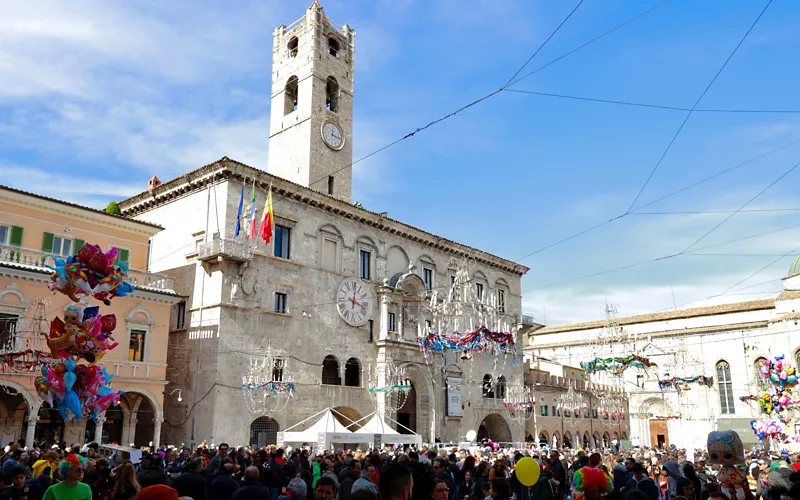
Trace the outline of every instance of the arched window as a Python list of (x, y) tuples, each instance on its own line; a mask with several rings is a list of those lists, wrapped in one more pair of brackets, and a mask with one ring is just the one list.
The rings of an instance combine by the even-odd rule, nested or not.
[(341, 385), (341, 379), (339, 375), (339, 367), (338, 360), (333, 355), (329, 355), (324, 358), (322, 365), (322, 384), (329, 385)]
[(292, 37), (289, 41), (287, 45), (288, 50), (290, 58), (291, 57), (296, 57), (298, 53), (298, 49), (299, 41), (297, 37)]
[(340, 51), (341, 46), (339, 42), (336, 38), (332, 37), (328, 37), (328, 46), (330, 55), (332, 55), (338, 57), (339, 49)]
[(334, 76), (328, 76), (326, 84), (326, 108), (333, 112), (338, 112), (339, 96), (339, 86), (338, 82)]
[(483, 377), (482, 392), (484, 398), (493, 398), (494, 396), (492, 388), (492, 379), (491, 375), (487, 374)]
[(720, 402), (720, 414), (733, 414), (735, 411), (731, 377), (730, 366), (726, 361), (719, 361), (716, 366), (718, 387)]
[(344, 378), (345, 382), (345, 386), (358, 387), (360, 386), (360, 375), (361, 369), (360, 362), (355, 358), (349, 358), (346, 363), (345, 368), (345, 374)]
[(297, 110), (298, 102), (298, 80), (297, 76), (291, 76), (287, 81), (284, 92), (285, 96), (285, 104), (284, 115), (287, 115)]
[(496, 386), (495, 393), (495, 397), (499, 399), (504, 399), (506, 392), (506, 380), (504, 376), (500, 376), (497, 381)]

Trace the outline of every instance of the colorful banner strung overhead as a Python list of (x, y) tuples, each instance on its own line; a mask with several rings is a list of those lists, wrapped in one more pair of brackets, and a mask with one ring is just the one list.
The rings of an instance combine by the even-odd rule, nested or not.
[(429, 333), (427, 336), (418, 338), (417, 341), (423, 353), (427, 357), (429, 352), (435, 352), (443, 355), (448, 352), (486, 353), (497, 356), (509, 353), (515, 353), (515, 342), (513, 333), (493, 332), (484, 326), (473, 332), (462, 334), (458, 333), (450, 334)]
[(688, 384), (696, 383), (701, 386), (712, 388), (714, 383), (712, 377), (702, 376), (696, 376), (692, 377), (674, 377), (667, 379), (658, 380), (659, 387), (662, 391), (666, 388), (674, 387), (679, 391), (689, 389)]
[(0, 354), (0, 370), (4, 371), (8, 370), (15, 371), (37, 371), (42, 364), (56, 363), (54, 357), (48, 352), (32, 349)]
[(587, 362), (581, 362), (580, 366), (589, 373), (594, 373), (602, 371), (608, 371), (616, 375), (621, 374), (627, 369), (632, 367), (646, 369), (657, 365), (644, 357), (633, 354), (625, 357), (618, 357), (596, 358)]

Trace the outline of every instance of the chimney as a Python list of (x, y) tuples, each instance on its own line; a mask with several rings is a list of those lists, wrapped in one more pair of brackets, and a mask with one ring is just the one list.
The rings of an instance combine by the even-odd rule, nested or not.
[(148, 191), (152, 194), (153, 194), (156, 188), (160, 185), (161, 185), (161, 181), (156, 177), (158, 176), (153, 176), (148, 182)]

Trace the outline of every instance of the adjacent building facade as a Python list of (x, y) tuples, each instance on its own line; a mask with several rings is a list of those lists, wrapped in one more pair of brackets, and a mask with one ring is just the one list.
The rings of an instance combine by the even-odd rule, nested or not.
[[(617, 318), (612, 322), (605, 320), (545, 327), (529, 335), (526, 354), (534, 359), (540, 357), (576, 366), (598, 356), (598, 338), (606, 338), (610, 327), (627, 338), (631, 352), (615, 352), (616, 356), (637, 353), (658, 365), (647, 370), (627, 369), (621, 378), (601, 372), (592, 375), (593, 381), (611, 384), (624, 389), (628, 393), (632, 444), (646, 446), (675, 445), (679, 448), (691, 448), (705, 442), (708, 433), (713, 430), (736, 430), (748, 446), (758, 442), (750, 426), (751, 419), (765, 417), (756, 403), (742, 401), (739, 397), (756, 394), (764, 382), (758, 370), (760, 360), (782, 355), (796, 364), (800, 362), (800, 339), (797, 323), (800, 315), (800, 257), (783, 280), (784, 292), (767, 299)], [(710, 386), (690, 381), (696, 377), (707, 377), (712, 382)], [(794, 423), (786, 426), (787, 434), (795, 434)], [(673, 379), (672, 385), (663, 383)]]
[[(111, 306), (102, 307), (103, 314), (115, 314), (118, 319), (114, 337), (121, 344), (97, 363), (115, 375), (112, 387), (125, 392), (119, 405), (109, 409), (103, 419), (79, 423), (75, 420), (64, 423), (57, 410), (42, 401), (32, 384), (40, 371), (17, 371), (7, 364), (0, 365), (0, 437), (6, 442), (24, 439), (27, 446), (65, 441), (70, 444), (92, 441), (142, 445), (151, 442), (158, 443), (164, 416), (163, 412), (164, 392), (166, 386), (167, 336), (172, 307), (181, 300), (172, 289), (172, 280), (166, 276), (147, 272), (149, 240), (161, 230), (158, 226), (10, 188), (0, 186), (0, 354), (31, 349), (47, 350), (40, 332), (48, 332), (50, 321), (57, 316), (63, 317), (63, 308), (71, 302), (66, 296), (48, 291), (51, 271), (44, 266), (53, 263), (52, 256), (65, 257), (74, 254), (85, 241), (99, 245), (106, 250), (116, 246), (122, 259), (130, 263), (130, 281), (137, 287), (134, 294), (112, 300)], [(83, 304), (99, 304), (93, 299), (86, 299)]]
[[(351, 202), (352, 125), (354, 30), (333, 24), (315, 0), (298, 22), (277, 28), (274, 39), (269, 174), (225, 157), (119, 203), (124, 215), (165, 228), (152, 238), (151, 268), (175, 277), (176, 291), (188, 297), (170, 331), (168, 376), (171, 386), (183, 388), (183, 402), (167, 401), (166, 408), (182, 425), (163, 429), (170, 443), (209, 441), (259, 445), (275, 442), (278, 432), (330, 406), (354, 421), (378, 408), (400, 424), (430, 440), (459, 441), (470, 429), (499, 441), (524, 440), (524, 426), (506, 418), (500, 396), (508, 385), (523, 385), (522, 344), (518, 342), (518, 359), (483, 356), (443, 364), (440, 357), (424, 358), (416, 341), (429, 327), (426, 307), (435, 291), (446, 294), (456, 274), (456, 263), (468, 258), (475, 295), (496, 304), (506, 325), (515, 330), (522, 321), (520, 281), (526, 267), (424, 231)], [(273, 378), (293, 379), (297, 390), (286, 406), (269, 414), (249, 409), (242, 392), (243, 377), (266, 359), (274, 365)], [(368, 388), (384, 381), (386, 372), (405, 372), (413, 386), (405, 406), (380, 408)], [(259, 221), (268, 191), (272, 190), (275, 216), (274, 234), (269, 244), (247, 238), (247, 219), (251, 189), (255, 189)], [(244, 192), (242, 231), (236, 236), (238, 207)], [(486, 378), (499, 391), (483, 392)], [(353, 283), (359, 292), (351, 297)]]
[[(534, 401), (533, 413), (526, 423), (526, 440), (554, 448), (592, 449), (597, 448), (607, 449), (617, 446), (630, 439), (630, 423), (627, 413), (627, 394), (622, 388), (591, 382), (585, 371), (580, 368), (566, 366), (540, 357), (530, 362), (531, 367), (526, 378), (526, 384)], [(560, 406), (561, 400), (571, 388), (585, 401), (585, 412), (564, 411)], [(617, 398), (622, 414), (612, 413), (603, 411), (603, 398)]]

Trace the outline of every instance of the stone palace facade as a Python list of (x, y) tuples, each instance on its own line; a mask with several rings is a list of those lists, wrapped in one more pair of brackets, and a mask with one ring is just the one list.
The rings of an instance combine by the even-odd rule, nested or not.
[[(332, 24), (316, 1), (296, 23), (276, 29), (273, 50), (273, 80), (268, 173), (226, 157), (164, 183), (153, 180), (149, 190), (119, 203), (124, 215), (165, 228), (152, 238), (149, 268), (175, 277), (175, 290), (188, 298), (176, 308), (169, 337), (168, 366), (169, 389), (182, 388), (182, 401), (170, 397), (163, 403), (172, 425), (164, 427), (164, 441), (175, 444), (200, 442), (261, 445), (275, 442), (277, 433), (328, 407), (355, 421), (377, 408), (367, 388), (389, 369), (403, 369), (414, 386), (405, 406), (385, 408), (390, 417), (428, 440), (460, 441), (470, 429), (499, 441), (523, 441), (524, 425), (508, 420), (501, 402), (505, 387), (523, 384), (521, 334), (518, 340), (518, 359), (479, 356), (445, 366), (434, 357), (428, 366), (415, 340), (429, 325), (422, 306), (436, 289), (446, 295), (456, 271), (454, 262), (470, 259), (470, 284), (478, 295), (497, 304), (505, 323), (516, 329), (522, 323), (520, 280), (527, 267), (421, 230), (351, 202), (352, 129), (354, 30)], [(274, 377), (295, 380), (296, 395), (273, 414), (251, 411), (243, 397), (242, 382), (252, 363), (266, 360), (275, 365)], [(259, 220), (270, 188), (274, 199), (275, 232), (270, 243), (248, 239), (245, 228), (235, 237), (238, 204), (244, 185), (246, 219), (251, 185), (255, 184)], [(359, 287), (362, 308), (356, 317), (344, 313), (353, 282)], [(486, 398), (482, 389), (486, 375), (497, 388)]]

